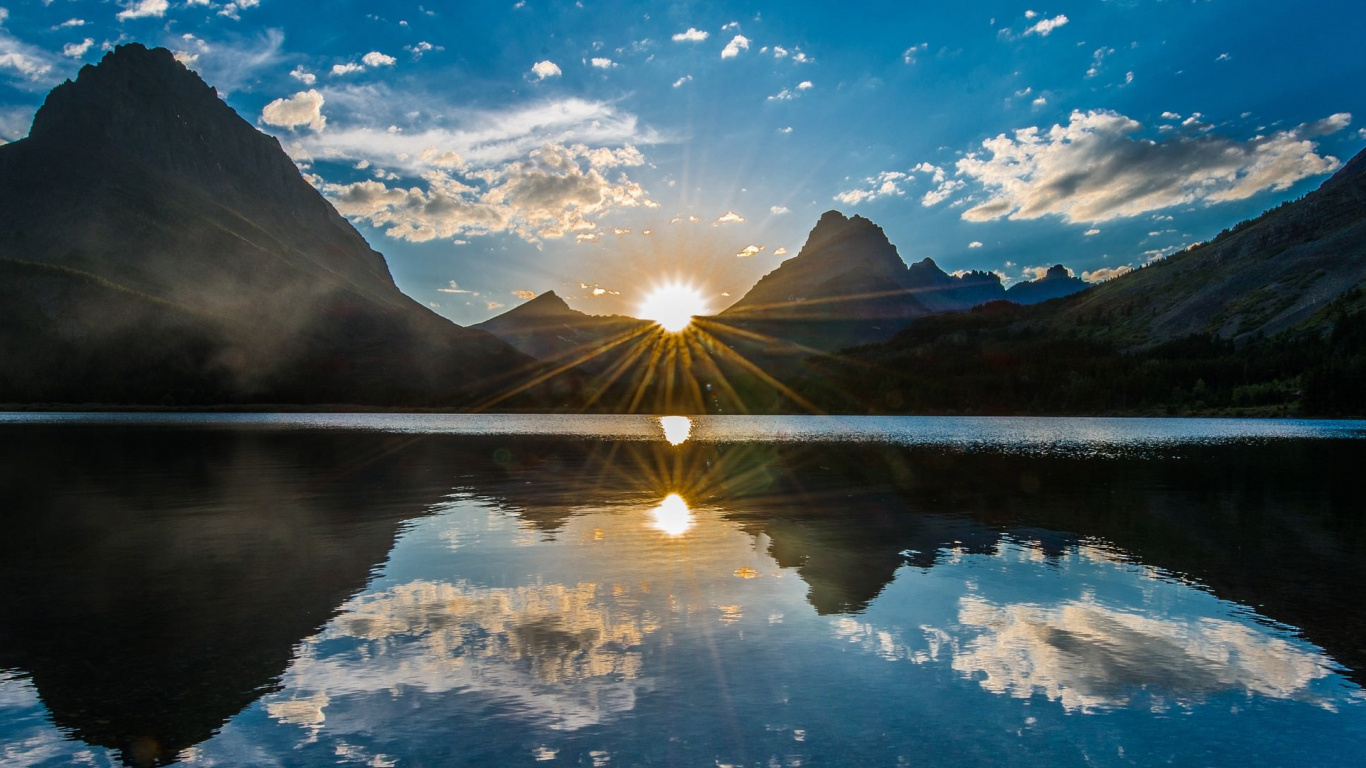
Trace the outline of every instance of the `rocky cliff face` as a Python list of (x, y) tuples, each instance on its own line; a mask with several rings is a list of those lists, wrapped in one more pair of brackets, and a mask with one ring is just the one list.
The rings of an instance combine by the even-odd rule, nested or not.
[(21, 365), (0, 373), (0, 401), (213, 402), (243, 401), (456, 404), (530, 362), (487, 334), (454, 326), (399, 292), (382, 257), (310, 186), (273, 138), (262, 134), (218, 98), (216, 92), (164, 50), (129, 43), (53, 90), (37, 114), (29, 137), (0, 148), (0, 348)]

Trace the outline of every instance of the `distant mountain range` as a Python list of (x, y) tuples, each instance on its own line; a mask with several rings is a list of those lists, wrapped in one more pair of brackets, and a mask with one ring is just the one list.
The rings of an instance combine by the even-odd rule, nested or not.
[(457, 327), (398, 291), (382, 258), (304, 178), (276, 141), (248, 124), (168, 51), (128, 43), (52, 91), (37, 114), (29, 137), (0, 147), (0, 358), (0, 401), (204, 404), (243, 402), (467, 405), (506, 384), (512, 375), (535, 362), (490, 335)]

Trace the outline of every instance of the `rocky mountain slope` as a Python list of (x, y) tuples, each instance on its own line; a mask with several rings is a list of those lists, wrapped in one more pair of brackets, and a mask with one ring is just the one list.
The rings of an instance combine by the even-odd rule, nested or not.
[[(573, 309), (552, 290), (495, 317), (470, 327), (493, 334), (525, 354), (541, 360), (569, 360), (597, 346), (650, 325), (649, 321), (615, 315), (609, 316), (590, 315)], [(594, 367), (590, 362), (586, 367), (591, 371)]]
[(1053, 320), (1059, 326), (1074, 325), (1083, 318), (1101, 319), (1112, 337), (1126, 345), (1143, 348), (1193, 334), (1209, 334), (1241, 342), (1258, 335), (1269, 336), (1306, 322), (1342, 293), (1366, 281), (1366, 155), (1363, 151), (1315, 191), (1225, 231), (1211, 241), (1193, 247), (1101, 285), (1065, 303)]
[(168, 51), (128, 43), (51, 91), (25, 139), (0, 147), (0, 356), (11, 362), (0, 371), (0, 402), (216, 403), (265, 402), (448, 405), (468, 403), (505, 385), (532, 361), (488, 334), (457, 327), (399, 292), (382, 257), (308, 184), (274, 139), (254, 129)]

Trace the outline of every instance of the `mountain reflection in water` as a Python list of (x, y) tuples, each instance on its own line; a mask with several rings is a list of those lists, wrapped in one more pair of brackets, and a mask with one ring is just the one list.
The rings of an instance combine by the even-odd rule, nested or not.
[(63, 765), (77, 758), (153, 764), (514, 764), (556, 760), (592, 764), (815, 764), (1147, 762), (1273, 764), (1360, 749), (1366, 722), (1358, 669), (1366, 668), (1363, 516), (1355, 474), (1366, 462), (1366, 441), (1351, 438), (1171, 442), (1091, 451), (929, 444), (716, 440), (714, 424), (660, 422), (652, 439), (287, 429), (266, 426), (4, 425), (0, 456), (0, 745), (6, 764)]

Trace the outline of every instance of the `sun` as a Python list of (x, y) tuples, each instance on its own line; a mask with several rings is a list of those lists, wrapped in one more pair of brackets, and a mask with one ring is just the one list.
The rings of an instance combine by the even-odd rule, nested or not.
[(697, 289), (678, 283), (670, 283), (657, 288), (646, 297), (639, 308), (640, 317), (658, 323), (666, 332), (677, 333), (685, 329), (696, 315), (706, 315), (710, 310), (704, 298)]

